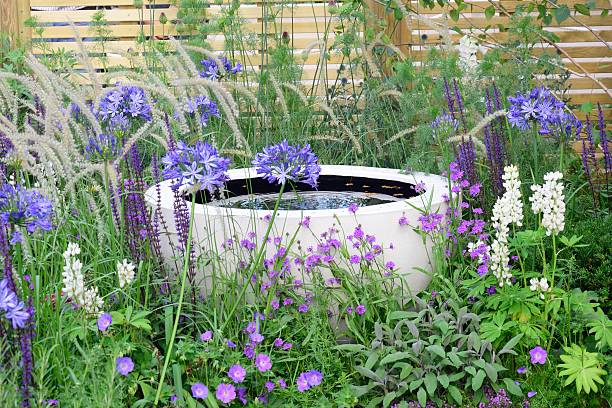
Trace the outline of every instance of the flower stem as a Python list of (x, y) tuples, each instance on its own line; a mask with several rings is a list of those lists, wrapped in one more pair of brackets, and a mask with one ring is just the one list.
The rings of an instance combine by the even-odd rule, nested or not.
[(170, 358), (171, 358), (174, 341), (177, 333), (184, 297), (187, 275), (190, 259), (191, 248), (193, 229), (195, 214), (196, 193), (193, 192), (192, 196), (188, 237), (185, 254), (184, 255), (184, 261), (183, 270), (181, 276), (181, 288), (177, 307), (177, 311), (169, 344), (161, 374), (153, 406), (157, 406), (159, 401), (163, 384)]
[[(253, 262), (250, 267), (247, 275), (247, 279), (250, 279), (255, 270), (261, 262), (266, 248), (266, 243), (272, 228), (279, 206), (280, 202), (285, 186), (284, 182), (280, 188), (271, 219), (268, 223), (267, 229), (258, 252)], [(233, 304), (232, 308), (221, 327), (220, 329), (221, 333), (229, 322), (230, 322), (234, 315), (239, 304), (243, 298), (249, 285), (245, 283), (237, 299)]]

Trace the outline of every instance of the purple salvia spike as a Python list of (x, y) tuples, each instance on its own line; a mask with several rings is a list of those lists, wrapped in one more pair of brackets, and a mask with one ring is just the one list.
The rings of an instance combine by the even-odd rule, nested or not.
[(455, 114), (454, 101), (453, 96), (450, 89), (450, 86), (447, 79), (444, 79), (444, 91), (447, 102), (449, 113), (452, 115), (453, 119), (456, 119)]
[(459, 89), (457, 80), (455, 78), (453, 81), (455, 99), (457, 103), (461, 120), (463, 127), (464, 133), (468, 132), (467, 128), (467, 124), (465, 116), (463, 100)]
[(25, 328), (19, 330), (20, 343), (21, 349), (22, 378), (20, 390), (22, 399), (21, 403), (21, 407), (30, 407), (31, 390), (32, 380), (33, 363), (32, 344), (35, 330), (34, 321), (34, 309), (32, 305), (32, 298), (29, 296), (27, 311), (29, 315)]

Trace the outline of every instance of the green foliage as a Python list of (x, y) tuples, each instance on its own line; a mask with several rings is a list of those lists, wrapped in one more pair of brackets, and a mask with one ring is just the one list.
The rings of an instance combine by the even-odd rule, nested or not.
[(564, 347), (565, 353), (560, 356), (563, 363), (559, 364), (559, 368), (565, 369), (558, 374), (561, 376), (567, 376), (565, 386), (575, 382), (577, 393), (583, 391), (588, 394), (592, 391), (597, 392), (598, 388), (597, 383), (604, 384), (602, 377), (606, 375), (606, 371), (601, 368), (602, 363), (599, 359), (597, 353), (588, 352), (582, 347), (573, 343), (570, 347)]
[(513, 338), (499, 350), (494, 349), (491, 343), (478, 334), (480, 317), (468, 311), (467, 307), (458, 308), (451, 301), (447, 309), (438, 310), (433, 306), (418, 301), (417, 309), (413, 311), (397, 311), (389, 314), (386, 323), (376, 323), (374, 330), (375, 337), (368, 349), (360, 345), (338, 346), (345, 351), (354, 352), (361, 357), (362, 363), (354, 367), (367, 384), (355, 387), (357, 395), (369, 399), (368, 406), (390, 406), (394, 401), (411, 397), (424, 406), (428, 399), (440, 404), (444, 401), (452, 401), (460, 406), (464, 401), (464, 396), (479, 402), (483, 397), (483, 388), (487, 383), (494, 387), (505, 386), (511, 393), (521, 395), (521, 390), (505, 378), (505, 369), (500, 363), (500, 355), (515, 354), (514, 349), (522, 335)]

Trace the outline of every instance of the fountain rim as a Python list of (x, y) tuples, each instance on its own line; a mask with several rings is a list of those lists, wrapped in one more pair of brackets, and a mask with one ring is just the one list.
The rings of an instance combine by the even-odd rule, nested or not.
[[(442, 176), (418, 172), (401, 173), (398, 169), (343, 165), (321, 165), (321, 175), (355, 176), (383, 180), (396, 181), (413, 184), (423, 182), (425, 186), (425, 192), (409, 199), (393, 202), (360, 207), (357, 214), (360, 216), (370, 214), (377, 214), (407, 210), (413, 207), (422, 208), (426, 204), (431, 206), (434, 210), (445, 201), (445, 197), (449, 194), (448, 180)], [(257, 217), (263, 217), (273, 212), (269, 210), (258, 210), (213, 206), (205, 204), (195, 204), (195, 215), (227, 215)], [(154, 208), (158, 205), (157, 201), (157, 188), (160, 188), (160, 200), (159, 207), (164, 208), (172, 208), (174, 204), (174, 194), (171, 188), (172, 180), (165, 180), (149, 188), (145, 194), (146, 201)], [(347, 208), (332, 208), (330, 209), (304, 210), (278, 210), (277, 217), (301, 219), (306, 216), (313, 218), (327, 217)], [(260, 178), (255, 168), (245, 168), (231, 169), (227, 173), (230, 180), (254, 178)]]

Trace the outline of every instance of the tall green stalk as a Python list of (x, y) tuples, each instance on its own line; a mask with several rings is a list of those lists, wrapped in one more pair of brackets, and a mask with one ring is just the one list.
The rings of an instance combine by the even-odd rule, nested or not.
[(188, 237), (184, 259), (183, 270), (181, 276), (181, 288), (178, 302), (176, 315), (170, 340), (166, 354), (154, 402), (153, 406), (157, 406), (159, 401), (164, 380), (171, 355), (178, 328), (184, 297), (188, 269), (190, 260), (190, 256), (194, 222), (195, 216), (194, 212), (195, 206), (196, 195), (194, 191), (192, 196)]
[[(284, 182), (281, 186), (275, 205), (272, 216), (268, 224), (265, 235), (262, 240), (262, 243), (254, 260), (251, 265), (247, 274), (247, 278), (251, 276), (261, 262), (267, 245), (265, 245), (271, 231), (278, 209), (285, 186)], [(237, 299), (234, 303), (220, 330), (222, 332), (228, 323), (232, 319), (239, 304), (245, 295), (249, 285), (245, 283)]]

